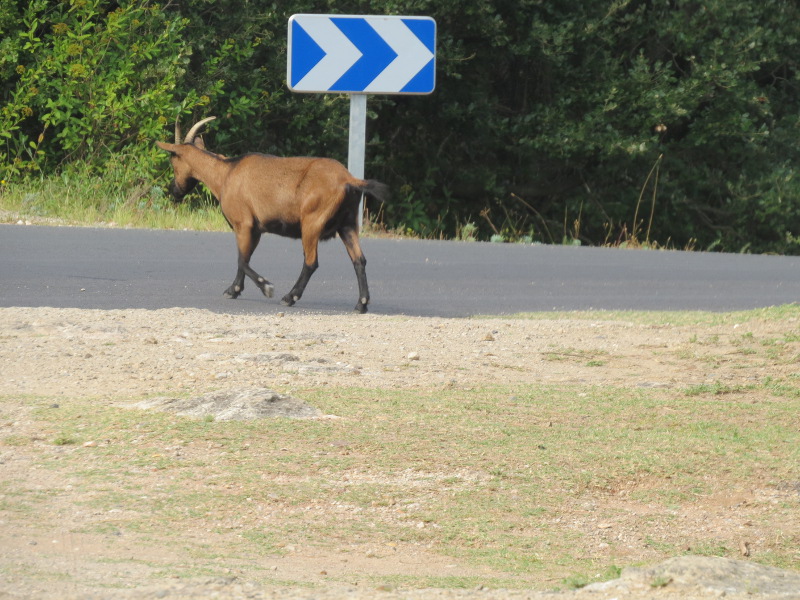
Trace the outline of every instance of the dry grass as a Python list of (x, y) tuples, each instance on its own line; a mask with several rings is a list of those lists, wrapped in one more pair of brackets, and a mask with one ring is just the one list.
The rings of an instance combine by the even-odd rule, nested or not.
[[(537, 585), (614, 566), (635, 548), (639, 559), (691, 552), (737, 555), (739, 532), (696, 529), (711, 499), (741, 492), (747, 497), (728, 516), (745, 523), (761, 561), (786, 567), (797, 563), (798, 503), (800, 444), (800, 388), (795, 380), (740, 390), (686, 390), (682, 393), (604, 389), (494, 386), (472, 391), (381, 392), (365, 389), (305, 390), (304, 398), (339, 419), (245, 423), (202, 421), (121, 408), (105, 399), (71, 401), (53, 409), (49, 400), (26, 400), (34, 409), (38, 439), (6, 437), (1, 444), (30, 452), (36, 465), (53, 473), (55, 485), (49, 490), (31, 490), (12, 479), (4, 479), (5, 509), (39, 515), (53, 493), (73, 497), (80, 508), (100, 516), (79, 525), (79, 531), (99, 533), (115, 530), (134, 532), (148, 544), (192, 539), (191, 552), (201, 565), (219, 555), (246, 560), (309, 545), (329, 551), (352, 547), (420, 546), (475, 567), (488, 567), (495, 584), (518, 586)], [(205, 533), (214, 536), (213, 548), (197, 542)], [(786, 531), (784, 541), (768, 532)]]

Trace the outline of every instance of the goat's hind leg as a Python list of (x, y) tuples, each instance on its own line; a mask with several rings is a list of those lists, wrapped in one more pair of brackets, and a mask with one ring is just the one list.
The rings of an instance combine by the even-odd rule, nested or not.
[(250, 267), (249, 262), (252, 255), (260, 240), (261, 234), (258, 230), (253, 228), (247, 229), (242, 228), (236, 231), (236, 235), (238, 250), (238, 267), (236, 277), (230, 287), (226, 289), (223, 295), (228, 298), (235, 299), (240, 295), (244, 288), (244, 276), (246, 275), (252, 279), (266, 297), (271, 298), (274, 294), (274, 286)]
[(367, 306), (370, 300), (365, 267), (367, 262), (360, 247), (360, 242), (355, 227), (351, 226), (345, 226), (338, 231), (339, 235), (345, 246), (353, 264), (357, 278), (359, 290), (359, 299), (353, 311), (363, 314), (367, 312)]

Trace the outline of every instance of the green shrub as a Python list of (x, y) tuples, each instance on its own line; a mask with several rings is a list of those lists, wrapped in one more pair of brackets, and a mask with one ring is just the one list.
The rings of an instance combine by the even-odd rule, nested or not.
[[(167, 116), (175, 113), (175, 87), (186, 71), (190, 48), (182, 43), (182, 32), (187, 20), (170, 18), (158, 5), (144, 2), (123, 2), (117, 5), (99, 0), (72, 0), (68, 2), (33, 1), (20, 11), (15, 31), (6, 21), (1, 32), (7, 49), (0, 73), (3, 79), (3, 107), (0, 113), (0, 175), (8, 181), (30, 172), (53, 173), (67, 163), (81, 161), (103, 171), (106, 161), (121, 153), (141, 157), (143, 173), (151, 173), (155, 154), (140, 151), (162, 135)], [(3, 3), (7, 11), (14, 7), (9, 3)]]

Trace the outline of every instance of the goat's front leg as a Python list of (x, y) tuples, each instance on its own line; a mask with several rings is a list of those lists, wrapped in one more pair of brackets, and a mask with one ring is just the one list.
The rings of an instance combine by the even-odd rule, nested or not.
[(244, 288), (244, 272), (242, 268), (238, 268), (236, 276), (232, 284), (223, 292), (223, 296), (230, 299), (235, 299), (239, 297)]
[(249, 262), (252, 255), (260, 240), (261, 234), (258, 230), (251, 228), (245, 228), (243, 227), (236, 230), (236, 235), (238, 250), (238, 267), (236, 276), (230, 287), (226, 289), (223, 295), (228, 298), (235, 299), (240, 295), (244, 288), (244, 276), (246, 275), (252, 279), (266, 297), (271, 298), (274, 294), (274, 286), (250, 267)]
[(282, 298), (282, 304), (288, 306), (292, 306), (301, 298), (308, 283), (311, 277), (318, 267), (318, 257), (317, 250), (319, 234), (313, 234), (303, 231), (304, 262), (300, 276), (290, 292)]
[(306, 261), (304, 261), (300, 276), (290, 292), (282, 298), (282, 304), (286, 306), (293, 306), (302, 296), (309, 280), (318, 267), (318, 261), (315, 259), (313, 263), (310, 264)]

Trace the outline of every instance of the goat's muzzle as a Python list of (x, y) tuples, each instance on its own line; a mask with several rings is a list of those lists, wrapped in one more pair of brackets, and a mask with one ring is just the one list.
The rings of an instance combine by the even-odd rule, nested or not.
[(173, 178), (169, 186), (169, 191), (175, 202), (179, 203), (183, 201), (184, 197), (193, 190), (197, 183), (197, 180), (193, 179), (189, 179), (184, 185), (179, 184), (177, 180)]

